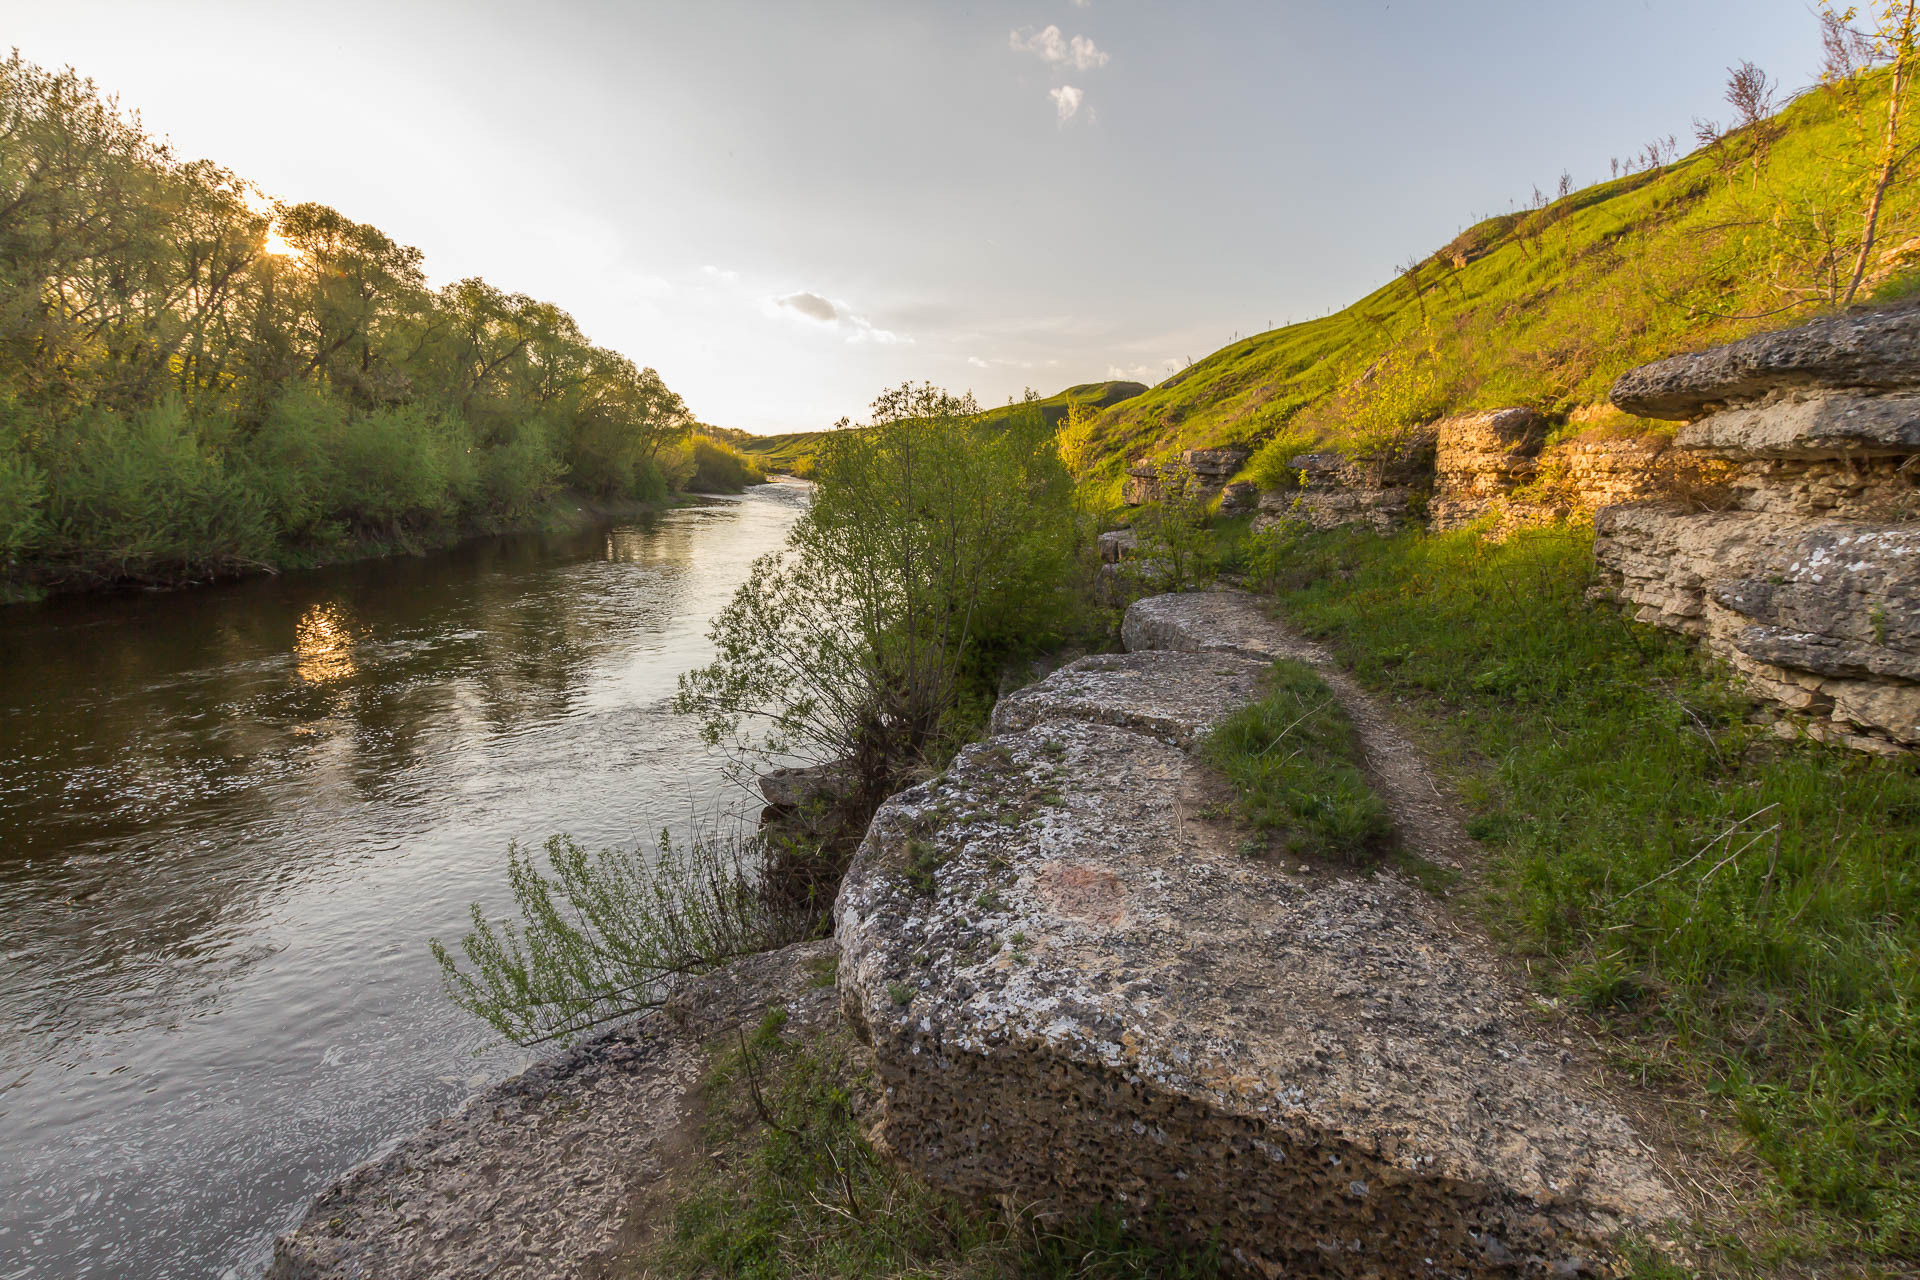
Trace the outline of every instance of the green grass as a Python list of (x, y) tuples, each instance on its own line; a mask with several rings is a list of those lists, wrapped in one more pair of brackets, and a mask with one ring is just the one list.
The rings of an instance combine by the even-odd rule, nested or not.
[[(1804, 291), (1821, 283), (1808, 211), (1851, 229), (1859, 223), (1853, 184), (1873, 148), (1859, 122), (1884, 118), (1884, 74), (1866, 80), (1856, 109), (1847, 95), (1822, 89), (1802, 96), (1766, 127), (1769, 142), (1748, 131), (1670, 164), (1579, 190), (1534, 213), (1488, 219), (1422, 262), (1414, 278), (1402, 275), (1338, 313), (1258, 334), (1225, 347), (1146, 392), (1103, 412), (1094, 425), (1099, 460), (1085, 481), (1096, 502), (1114, 503), (1128, 462), (1189, 447), (1280, 441), (1249, 469), (1273, 488), (1291, 455), (1320, 447), (1363, 452), (1445, 412), (1523, 404), (1555, 415), (1602, 400), (1616, 376), (1637, 364), (1792, 322), (1823, 303)], [(1920, 230), (1920, 183), (1902, 183), (1888, 210), (1883, 246), (1897, 245)], [(1881, 301), (1920, 286), (1898, 278), (1882, 287)]]
[(1588, 603), (1590, 534), (1544, 529), (1493, 546), (1466, 534), (1382, 538), (1355, 531), (1270, 537), (1254, 560), (1293, 624), (1328, 641), (1362, 681), (1415, 707), (1459, 757), (1475, 835), (1492, 849), (1494, 873), (1486, 904), (1502, 934), (1546, 963), (1561, 992), (1620, 1027), (1673, 1080), (1719, 1100), (1771, 1170), (1811, 1249), (1837, 1249), (1887, 1261), (1920, 1256), (1920, 778), (1914, 765), (1774, 737), (1718, 671), (1708, 669), (1685, 642)]
[(1204, 754), (1234, 785), (1239, 815), (1259, 830), (1276, 834), (1289, 854), (1334, 858), (1355, 866), (1371, 863), (1385, 852), (1392, 834), (1387, 812), (1364, 775), (1362, 749), (1353, 725), (1326, 684), (1307, 665), (1287, 659), (1274, 664), (1264, 698), (1232, 716), (1209, 736)]
[(770, 1280), (794, 1277), (952, 1277), (956, 1280), (1041, 1280), (1090, 1277), (1096, 1280), (1197, 1280), (1220, 1273), (1214, 1254), (1158, 1248), (1116, 1215), (1102, 1215), (1064, 1226), (1045, 1226), (940, 1194), (874, 1150), (861, 1133), (858, 1113), (878, 1102), (863, 1056), (842, 1028), (800, 1039), (786, 1033), (784, 1011), (774, 1011), (750, 1038), (717, 1051), (706, 1084), (708, 1157), (679, 1199), (671, 1230), (656, 1250), (654, 1274)]
[[(757, 436), (741, 431), (715, 432), (763, 470), (809, 477), (812, 471), (812, 459), (826, 430)], [(1078, 385), (1032, 402), (1050, 426), (1057, 426), (1072, 405), (1087, 405), (1100, 409), (1107, 409), (1143, 392), (1142, 384), (1125, 382), (1098, 382)], [(1016, 404), (985, 410), (979, 417), (989, 424), (1025, 405)]]

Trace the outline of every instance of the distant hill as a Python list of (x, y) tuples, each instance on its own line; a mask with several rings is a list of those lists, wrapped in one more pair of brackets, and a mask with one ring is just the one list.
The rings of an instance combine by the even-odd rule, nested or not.
[[(1409, 427), (1457, 410), (1526, 405), (1556, 416), (1602, 400), (1615, 376), (1641, 362), (1784, 324), (1831, 305), (1854, 265), (1847, 237), (1858, 235), (1860, 195), (1885, 113), (1886, 75), (1879, 72), (1848, 88), (1810, 90), (1777, 116), (1681, 156), (1520, 211), (1482, 221), (1338, 314), (1256, 335), (1226, 347), (1147, 391), (1109, 408), (1094, 422), (1096, 460), (1086, 482), (1113, 499), (1129, 462), (1183, 448), (1276, 441), (1270, 455), (1320, 447), (1363, 453)], [(1881, 298), (1920, 289), (1920, 184), (1908, 179), (1890, 193), (1874, 263)]]
[[(820, 440), (829, 433), (825, 430), (796, 432), (759, 437), (739, 430), (702, 428), (708, 433), (725, 440), (739, 449), (764, 470), (804, 476), (811, 472), (811, 460)], [(1038, 409), (1049, 424), (1057, 426), (1074, 404), (1107, 410), (1149, 390), (1143, 383), (1123, 381), (1110, 381), (1075, 385), (1056, 394), (1030, 402), (1019, 402), (983, 411), (982, 419), (989, 422), (1030, 405)]]

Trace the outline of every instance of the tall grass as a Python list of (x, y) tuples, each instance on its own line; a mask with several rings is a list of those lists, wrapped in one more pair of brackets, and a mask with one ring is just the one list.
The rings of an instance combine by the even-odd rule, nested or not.
[(1413, 701), (1465, 754), (1474, 833), (1494, 851), (1498, 886), (1488, 903), (1519, 946), (1547, 960), (1566, 994), (1652, 1044), (1655, 1061), (1728, 1103), (1790, 1200), (1815, 1214), (1830, 1242), (1855, 1244), (1890, 1258), (1920, 1257), (1920, 777), (1914, 765), (1775, 737), (1720, 673), (1706, 668), (1684, 642), (1589, 603), (1590, 535), (1549, 529), (1491, 546), (1467, 534), (1382, 538), (1354, 531), (1271, 536), (1254, 560), (1294, 624), (1327, 640), (1363, 681)]

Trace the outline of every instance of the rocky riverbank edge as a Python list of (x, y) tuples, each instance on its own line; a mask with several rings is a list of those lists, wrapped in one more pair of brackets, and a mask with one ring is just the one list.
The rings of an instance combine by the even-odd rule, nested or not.
[[(1081, 659), (1001, 703), (988, 740), (964, 751), (947, 774), (890, 800), (875, 818), (841, 892), (836, 939), (757, 956), (687, 985), (665, 1011), (643, 1016), (498, 1086), (333, 1186), (277, 1248), (271, 1280), (644, 1275), (647, 1242), (670, 1217), (672, 1175), (696, 1157), (701, 1083), (725, 1037), (779, 1007), (802, 1040), (851, 1030), (868, 1046), (882, 1101), (864, 1123), (871, 1141), (937, 1188), (1067, 1215), (1106, 1208), (1156, 1213), (1177, 1237), (1213, 1240), (1242, 1275), (1614, 1276), (1619, 1245), (1674, 1237), (1692, 1211), (1653, 1145), (1550, 1029), (1489, 942), (1432, 893), (1391, 870), (1365, 875), (1250, 854), (1193, 750), (1211, 727), (1251, 700), (1270, 661), (1327, 661), (1270, 621), (1251, 597), (1222, 592), (1136, 602), (1124, 630), (1131, 653)], [(1382, 716), (1357, 708), (1370, 770), (1417, 856), (1451, 867), (1473, 856), (1411, 747)]]

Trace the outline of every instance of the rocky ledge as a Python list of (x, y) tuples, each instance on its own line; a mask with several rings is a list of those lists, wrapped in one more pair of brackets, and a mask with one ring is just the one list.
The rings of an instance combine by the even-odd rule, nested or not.
[(1147, 599), (1129, 609), (1125, 633), (1133, 655), (1065, 668), (1013, 699), (989, 740), (965, 750), (946, 774), (890, 800), (876, 817), (838, 898), (839, 992), (887, 1090), (875, 1138), (940, 1186), (1060, 1213), (1114, 1205), (1187, 1239), (1216, 1239), (1241, 1271), (1259, 1275), (1363, 1277), (1605, 1274), (1621, 1232), (1651, 1230), (1680, 1210), (1626, 1119), (1588, 1088), (1564, 1053), (1540, 1041), (1487, 945), (1451, 924), (1443, 903), (1390, 872), (1366, 877), (1272, 861), (1220, 814), (1218, 787), (1186, 748), (1253, 694), (1249, 668), (1296, 647), (1242, 598), (1221, 594)]
[(299, 1227), (278, 1242), (267, 1280), (532, 1280), (625, 1274), (616, 1261), (650, 1230), (648, 1192), (695, 1143), (696, 1091), (707, 1069), (706, 1043), (738, 1026), (751, 1027), (769, 1007), (785, 1006), (791, 1028), (804, 1034), (836, 1016), (831, 992), (816, 981), (833, 954), (829, 944), (811, 943), (748, 958), (682, 989), (666, 1010), (642, 1016), (497, 1085), (382, 1156), (346, 1174), (316, 1201)]
[(1812, 735), (1861, 749), (1896, 753), (1920, 746), (1920, 382), (1920, 307), (1843, 315), (1631, 371), (1614, 388), (1615, 403), (1631, 412), (1685, 419), (1673, 449), (1732, 469), (1718, 511), (1684, 500), (1611, 507), (1596, 516), (1596, 556), (1606, 595), (1636, 608), (1639, 619), (1694, 636), (1744, 674), (1752, 691), (1801, 718)]

